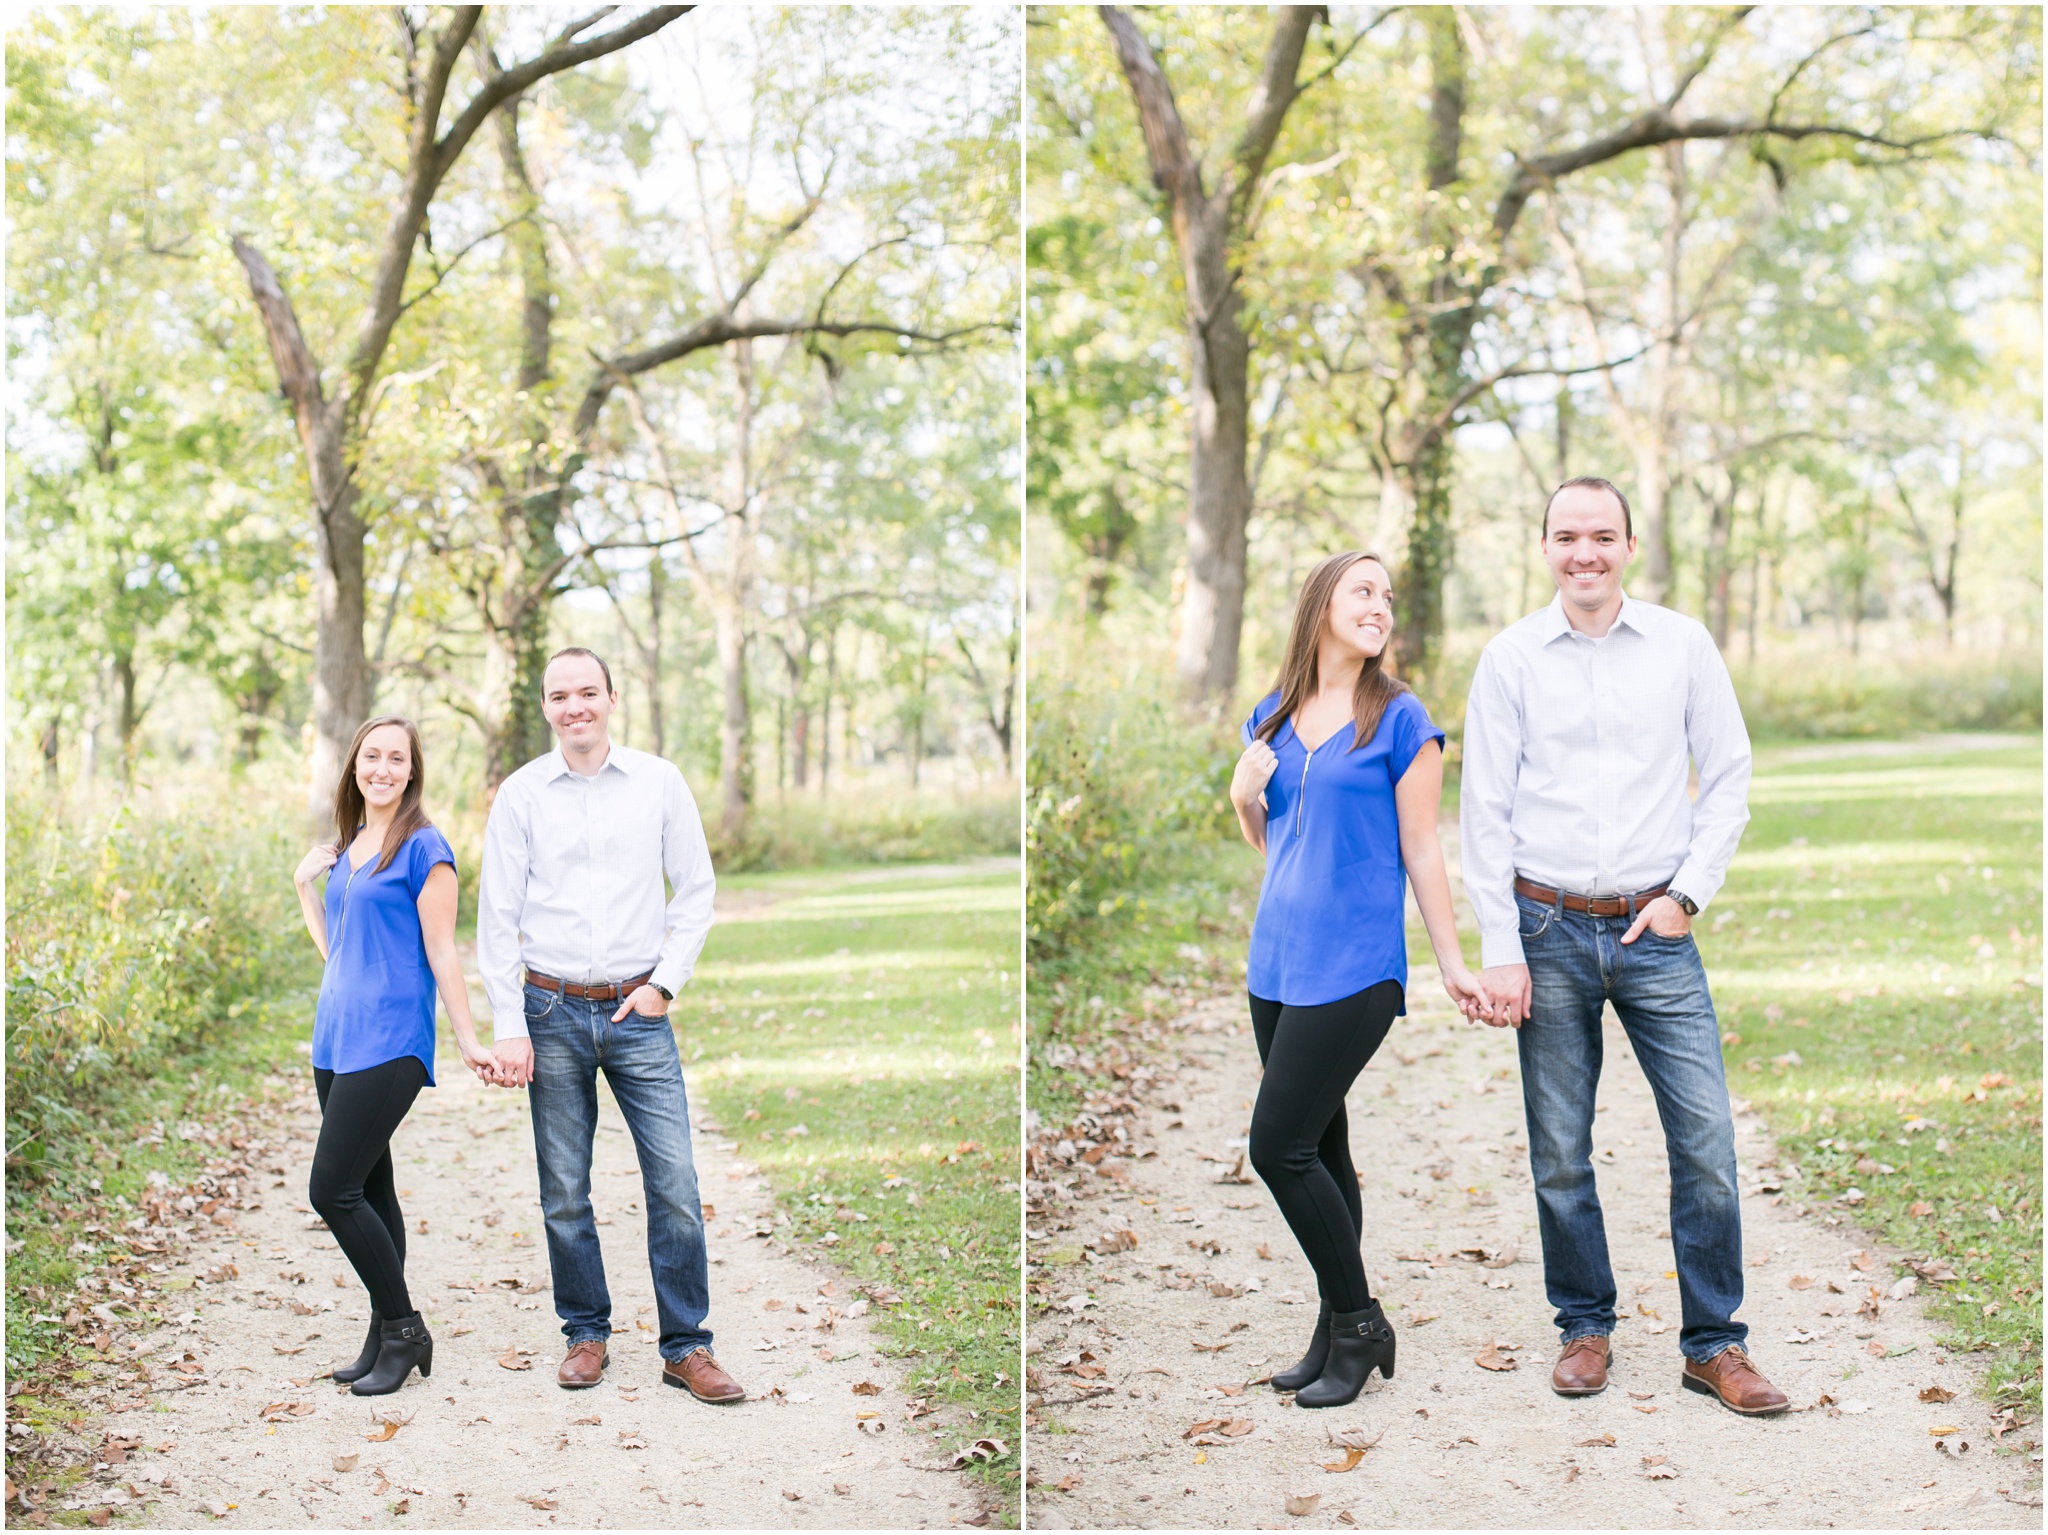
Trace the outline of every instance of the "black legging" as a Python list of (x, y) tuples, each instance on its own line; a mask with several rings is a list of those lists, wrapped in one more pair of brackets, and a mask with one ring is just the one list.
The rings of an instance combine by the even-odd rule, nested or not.
[(403, 1056), (366, 1069), (339, 1074), (315, 1067), (316, 1088), (323, 1115), (310, 1178), (309, 1198), (367, 1289), (375, 1312), (389, 1320), (413, 1313), (404, 1273), (405, 1233), (394, 1180), (389, 1141), (426, 1082), (426, 1067), (416, 1056)]
[(1345, 1095), (1385, 1037), (1405, 998), (1400, 981), (1386, 980), (1337, 1002), (1307, 1007), (1288, 1006), (1252, 995), (1249, 999), (1256, 1042), (1265, 1070), (1251, 1121), (1249, 1156), (1314, 1270), (1322, 1298), (1337, 1313), (1361, 1310), (1372, 1302), (1361, 1255), (1362, 1203), (1349, 1148)]

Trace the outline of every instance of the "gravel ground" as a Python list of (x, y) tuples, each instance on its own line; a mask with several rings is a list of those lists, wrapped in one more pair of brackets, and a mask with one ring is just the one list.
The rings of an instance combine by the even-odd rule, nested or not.
[[(1261, 1380), (1298, 1359), (1315, 1319), (1313, 1277), (1261, 1183), (1233, 1182), (1260, 1073), (1241, 997), (1217, 998), (1175, 1024), (1179, 1061), (1132, 1085), (1126, 1123), (1137, 1157), (1047, 1165), (1032, 1249), (1053, 1303), (1031, 1325), (1029, 1527), (1346, 1527), (2040, 1527), (2038, 1478), (2017, 1456), (1995, 1452), (1971, 1360), (1944, 1352), (1917, 1299), (1889, 1300), (1898, 1260), (1838, 1217), (1801, 1217), (1766, 1186), (1772, 1145), (1760, 1121), (1737, 1100), (1752, 1355), (1799, 1410), (1771, 1419), (1746, 1419), (1681, 1388), (1664, 1144), (1646, 1083), (1612, 1014), (1595, 1140), (1600, 1188), (1622, 1304), (1610, 1389), (1595, 1398), (1561, 1399), (1547, 1387), (1558, 1338), (1544, 1294), (1513, 1037), (1462, 1021), (1440, 995), (1419, 994), (1349, 1098), (1354, 1152), (1363, 1176), (1367, 1270), (1400, 1338), (1397, 1375), (1341, 1410), (1298, 1410)], [(1348, 1473), (1333, 1434), (1372, 1444)], [(1509, 1370), (1478, 1366), (1488, 1348)]]
[[(110, 1507), (149, 1527), (237, 1526), (249, 1528), (439, 1526), (482, 1528), (928, 1528), (984, 1518), (974, 1485), (936, 1467), (939, 1456), (898, 1364), (884, 1357), (861, 1314), (868, 1303), (826, 1264), (797, 1256), (777, 1241), (767, 1185), (715, 1129), (698, 1122), (695, 1146), (712, 1256), (710, 1320), (720, 1360), (751, 1394), (745, 1403), (715, 1408), (662, 1384), (634, 1146), (605, 1091), (593, 1183), (615, 1315), (610, 1370), (601, 1387), (567, 1393), (553, 1379), (565, 1344), (553, 1311), (524, 1094), (483, 1087), (455, 1061), (445, 1061), (396, 1138), (398, 1180), (410, 1230), (408, 1278), (435, 1335), (434, 1375), (385, 1398), (357, 1399), (321, 1376), (355, 1357), (367, 1320), (367, 1300), (334, 1242), (304, 1204), (318, 1115), (309, 1080), (284, 1149), (260, 1160), (262, 1208), (241, 1215), (239, 1228), (183, 1256), (176, 1273), (203, 1276), (232, 1264), (239, 1276), (202, 1287), (201, 1307), (147, 1341), (143, 1360), (186, 1365), (194, 1383), (105, 1418), (107, 1436), (140, 1444), (70, 1506)], [(388, 1442), (374, 1439), (381, 1417), (406, 1421)]]

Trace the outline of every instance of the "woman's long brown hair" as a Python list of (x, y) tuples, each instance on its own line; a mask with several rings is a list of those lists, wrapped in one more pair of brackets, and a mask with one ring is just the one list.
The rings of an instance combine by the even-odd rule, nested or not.
[(425, 770), (418, 727), (406, 717), (392, 715), (373, 718), (362, 725), (353, 737), (336, 791), (335, 820), (337, 857), (343, 854), (366, 820), (366, 803), (356, 777), (356, 763), (366, 737), (377, 728), (396, 725), (407, 734), (411, 772), (393, 820), (385, 834), (382, 857), (373, 873), (386, 871), (412, 833), (431, 824), (423, 807)]
[[(1386, 567), (1377, 554), (1353, 549), (1324, 558), (1308, 575), (1298, 598), (1278, 682), (1279, 704), (1255, 732), (1255, 736), (1270, 743), (1300, 706), (1315, 695), (1319, 685), (1318, 666), (1320, 640), (1335, 592), (1348, 569), (1366, 559)], [(1392, 635), (1378, 656), (1366, 658), (1355, 689), (1353, 701), (1354, 751), (1370, 743), (1389, 704), (1409, 687), (1388, 668)]]

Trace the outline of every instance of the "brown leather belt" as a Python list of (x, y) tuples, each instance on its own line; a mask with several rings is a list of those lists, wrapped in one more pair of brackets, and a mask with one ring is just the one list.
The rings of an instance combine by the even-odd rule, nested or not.
[[(1565, 910), (1603, 917), (1634, 917), (1645, 904), (1665, 894), (1669, 887), (1668, 883), (1628, 896), (1593, 898), (1566, 893), (1562, 894), (1562, 905)], [(1556, 905), (1560, 899), (1559, 892), (1517, 875), (1513, 886), (1517, 893), (1549, 905)]]
[(623, 999), (651, 980), (652, 971), (621, 982), (592, 985), (570, 982), (536, 972), (527, 969), (525, 976), (527, 982), (543, 989), (577, 999), (607, 1001)]

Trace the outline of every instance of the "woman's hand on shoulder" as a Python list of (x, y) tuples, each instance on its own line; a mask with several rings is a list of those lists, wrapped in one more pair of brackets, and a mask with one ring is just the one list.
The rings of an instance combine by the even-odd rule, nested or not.
[(336, 845), (323, 843), (314, 846), (306, 855), (294, 874), (295, 885), (308, 886), (333, 867), (339, 859), (339, 849)]
[(1235, 806), (1246, 807), (1256, 801), (1277, 769), (1277, 757), (1268, 741), (1255, 738), (1246, 748), (1237, 763), (1230, 789), (1230, 796)]

